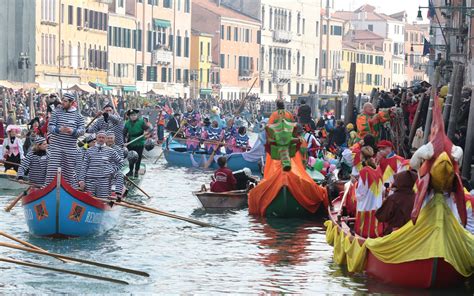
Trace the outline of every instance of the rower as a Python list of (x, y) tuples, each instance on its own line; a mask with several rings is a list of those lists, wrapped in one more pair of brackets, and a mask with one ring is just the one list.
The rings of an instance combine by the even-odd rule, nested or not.
[(226, 157), (223, 156), (219, 157), (217, 162), (220, 168), (214, 172), (213, 181), (210, 186), (211, 192), (225, 192), (234, 190), (235, 184), (236, 186), (237, 181), (233, 174), (231, 170), (226, 167), (227, 163)]
[(393, 149), (393, 143), (387, 140), (382, 140), (377, 143), (377, 150), (378, 148), (377, 156), (381, 173), (383, 174), (383, 178), (384, 184), (391, 184), (393, 181), (393, 176), (397, 173), (405, 170), (403, 164), (405, 159), (402, 157), (397, 155)]
[(99, 116), (96, 121), (92, 125), (92, 126), (87, 129), (86, 133), (95, 133), (101, 130), (109, 131), (110, 130), (114, 132), (115, 136), (116, 144), (119, 145), (123, 145), (124, 143), (123, 133), (124, 125), (122, 118), (114, 112), (113, 106), (109, 103), (103, 107), (102, 111), (99, 111), (97, 115)]
[(166, 124), (166, 129), (170, 134), (173, 138), (180, 129), (181, 125), (181, 117), (180, 113), (175, 113), (172, 118), (169, 119), (167, 125)]
[(233, 148), (235, 145), (235, 137), (237, 133), (236, 129), (234, 125), (234, 121), (231, 117), (230, 119), (228, 119), (226, 123), (226, 127), (224, 130), (224, 136), (226, 144), (225, 151), (226, 149), (226, 154), (230, 154), (233, 153)]
[(218, 126), (218, 121), (214, 120), (211, 125), (212, 126), (208, 127), (204, 133), (204, 138), (209, 141), (205, 145), (206, 150), (208, 154), (212, 154), (215, 149), (215, 154), (220, 154), (220, 150), (219, 148), (220, 146), (215, 143), (220, 142), (221, 142), (224, 136), (224, 132), (223, 129)]
[(197, 121), (195, 119), (191, 119), (189, 123), (190, 124), (186, 126), (185, 131), (187, 150), (193, 152), (197, 151), (200, 149), (200, 145), (201, 129), (198, 125)]
[(78, 148), (78, 160), (76, 163), (76, 168), (77, 172), (80, 172), (85, 155), (87, 149), (94, 147), (96, 143), (96, 135), (94, 134), (90, 134), (84, 139), (82, 147)]
[(22, 183), (25, 177), (28, 176), (29, 182), (40, 187), (45, 186), (45, 182), (47, 166), (48, 162), (48, 156), (46, 151), (48, 146), (46, 139), (43, 137), (36, 137), (33, 146), (31, 150), (22, 161), (18, 171), (18, 180)]
[(46, 184), (48, 184), (57, 176), (58, 168), (62, 167), (62, 175), (68, 184), (70, 184), (73, 188), (77, 188), (77, 177), (75, 168), (77, 157), (77, 138), (83, 135), (85, 131), (84, 123), (84, 119), (75, 106), (75, 96), (71, 94), (64, 94), (61, 105), (55, 108), (48, 123), (49, 141), (49, 159), (46, 177)]
[(149, 126), (145, 122), (143, 118), (139, 117), (139, 110), (135, 109), (132, 109), (126, 112), (129, 119), (125, 124), (124, 131), (124, 137), (129, 142), (134, 141), (127, 146), (128, 150), (132, 150), (137, 152), (138, 156), (138, 160), (135, 162), (129, 162), (129, 171), (126, 176), (131, 176), (138, 177), (138, 173), (139, 171), (145, 143), (145, 138), (143, 137), (137, 140), (134, 140), (144, 135), (145, 131), (149, 130)]
[(111, 180), (123, 163), (123, 158), (113, 149), (105, 145), (106, 137), (106, 131), (99, 131), (96, 136), (97, 142), (95, 146), (87, 150), (85, 155), (84, 162), (79, 175), (79, 186), (81, 190), (85, 190), (89, 192), (94, 196), (100, 198), (108, 198), (111, 194)]
[(238, 128), (238, 132), (236, 136), (235, 137), (235, 145), (236, 147), (235, 152), (245, 152), (249, 150), (250, 149), (249, 142), (249, 138), (245, 127), (242, 126)]
[(236, 183), (235, 190), (245, 190), (247, 189), (249, 184), (252, 183), (257, 184), (258, 180), (252, 177), (251, 172), (252, 171), (248, 168), (246, 167), (241, 170), (234, 172), (233, 174), (236, 180)]
[(13, 125), (9, 125), (6, 130), (7, 134), (7, 138), (4, 142), (2, 148), (3, 146), (3, 151), (0, 151), (0, 154), (4, 160), (11, 163), (4, 163), (5, 171), (12, 169), (18, 171), (19, 164), (24, 157), (23, 150), (23, 144), (21, 140), (17, 136), (21, 131), (20, 127)]
[[(112, 185), (114, 189), (114, 193), (119, 197), (122, 195), (124, 187), (124, 176), (121, 170), (122, 170), (123, 162), (118, 165), (120, 166), (115, 168), (116, 172), (112, 178)], [(116, 145), (115, 138), (115, 133), (109, 130), (106, 134), (106, 145), (114, 150), (119, 156), (123, 161), (126, 156), (127, 152), (128, 152), (126, 148)], [(115, 163), (110, 164), (115, 166)]]

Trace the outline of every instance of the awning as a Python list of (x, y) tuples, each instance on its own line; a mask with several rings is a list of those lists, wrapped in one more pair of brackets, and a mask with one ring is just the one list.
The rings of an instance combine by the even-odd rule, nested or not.
[(113, 90), (113, 87), (97, 82), (96, 84), (95, 82), (96, 88), (98, 87), (102, 89), (104, 91), (108, 91)]
[(200, 90), (200, 94), (203, 95), (211, 95), (212, 93), (212, 89), (205, 88), (201, 88)]
[(136, 86), (124, 86), (123, 89), (124, 92), (133, 92), (137, 91), (137, 90)]
[(72, 91), (74, 91), (88, 93), (94, 93), (95, 91), (95, 89), (89, 85), (83, 84), (75, 84), (75, 85), (65, 90)]
[(169, 20), (157, 19), (153, 19), (153, 23), (155, 28), (168, 28), (172, 25), (171, 24)]

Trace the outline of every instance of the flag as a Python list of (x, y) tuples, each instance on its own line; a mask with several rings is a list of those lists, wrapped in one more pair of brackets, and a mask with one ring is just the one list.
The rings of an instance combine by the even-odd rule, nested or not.
[(426, 55), (430, 54), (431, 45), (429, 41), (425, 38), (424, 37), (423, 50), (423, 56), (427, 56)]
[(435, 7), (434, 6), (432, 2), (432, 0), (429, 0), (427, 16), (427, 18), (431, 19), (431, 18), (435, 17), (436, 13)]

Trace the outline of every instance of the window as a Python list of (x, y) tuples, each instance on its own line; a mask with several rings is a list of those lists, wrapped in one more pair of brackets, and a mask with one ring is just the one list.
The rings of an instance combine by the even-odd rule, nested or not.
[(71, 25), (73, 24), (73, 7), (74, 6), (70, 5), (68, 7), (68, 24)]
[(78, 7), (77, 8), (77, 26), (80, 27), (82, 26), (82, 8)]
[(181, 75), (182, 70), (180, 69), (176, 69), (176, 80), (177, 82), (181, 82), (182, 81), (181, 78), (182, 78)]
[(229, 26), (227, 26), (227, 40), (229, 40), (230, 42), (231, 38), (231, 27)]
[(268, 93), (271, 94), (272, 94), (272, 84), (270, 80), (268, 83)]
[(61, 4), (61, 13), (60, 11), (61, 17), (61, 23), (64, 23), (64, 19), (65, 9), (64, 10), (65, 6), (64, 4)]
[(191, 5), (190, 4), (190, 0), (183, 0), (185, 1), (184, 4), (184, 12), (186, 13), (190, 13), (190, 9)]
[(225, 68), (225, 56), (224, 54), (220, 54), (220, 66), (222, 69)]
[(177, 11), (181, 11), (181, 0), (176, 0), (177, 2)]
[(323, 35), (326, 35), (327, 33), (327, 25), (323, 25)]
[(224, 40), (224, 25), (221, 25), (220, 36), (221, 34), (221, 40)]
[(374, 28), (373, 29), (373, 24), (369, 24), (368, 26), (368, 30), (372, 32), (373, 32)]
[(315, 72), (314, 73), (315, 77), (317, 77), (319, 73), (318, 72), (318, 64), (319, 62), (317, 57), (315, 60)]
[(147, 52), (151, 52), (152, 50), (152, 33), (151, 31), (147, 31)]
[(238, 29), (236, 26), (234, 29), (234, 41), (238, 41)]
[[(207, 45), (207, 55), (209, 56), (209, 60), (211, 55), (210, 48), (210, 42), (208, 42)], [(210, 60), (207, 61), (212, 62)]]
[(147, 69), (146, 77), (146, 81), (157, 81), (157, 67), (155, 66), (147, 66), (146, 71)]
[(178, 34), (176, 38), (176, 56), (180, 57), (181, 55), (181, 51), (182, 43), (181, 45), (182, 39), (181, 35), (180, 37), (180, 33), (178, 30)]
[(298, 11), (297, 20), (297, 32), (298, 36), (300, 34), (300, 30), (301, 16), (299, 12)]
[(163, 7), (166, 8), (172, 8), (172, 0), (163, 0)]
[(320, 31), (319, 25), (319, 21), (316, 21), (316, 28), (315, 26), (316, 37), (319, 37), (319, 29)]
[(302, 21), (302, 33), (304, 36), (305, 32), (305, 18), (303, 18)]
[(330, 34), (334, 36), (342, 36), (342, 26), (331, 26), (330, 29), (331, 30)]
[(184, 41), (184, 57), (189, 57), (189, 39), (187, 31), (185, 34), (186, 35)]
[(258, 30), (257, 33), (257, 44), (259, 44), (260, 46), (261, 42), (261, 30)]
[(247, 29), (245, 31), (245, 42), (249, 43), (250, 41), (250, 31), (251, 30)]
[(326, 69), (327, 67), (327, 57), (326, 50), (322, 50), (322, 54), (321, 67), (322, 69)]
[(303, 55), (302, 60), (302, 64), (301, 68), (302, 66), (301, 74), (303, 74), (304, 76), (305, 70), (305, 58)]
[(380, 74), (376, 74), (374, 77), (374, 85), (376, 86), (380, 86), (381, 84), (381, 76)]
[(188, 83), (189, 81), (189, 71), (188, 69), (184, 69), (183, 72), (183, 81), (184, 83)]
[(372, 74), (366, 74), (366, 84), (368, 85), (372, 85)]

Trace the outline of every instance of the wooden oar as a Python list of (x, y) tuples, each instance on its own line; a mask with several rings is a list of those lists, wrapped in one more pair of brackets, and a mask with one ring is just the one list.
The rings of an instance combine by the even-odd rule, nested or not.
[(20, 163), (12, 162), (4, 160), (0, 160), (0, 163), (3, 163), (13, 165), (18, 166), (22, 165)]
[(88, 278), (104, 281), (120, 284), (128, 285), (129, 283), (125, 281), (111, 278), (105, 277), (89, 274), (63, 269), (56, 268), (38, 264), (30, 262), (25, 261), (21, 261), (8, 258), (0, 258), (0, 262), (4, 262), (9, 263), (25, 266), (42, 269), (52, 271), (69, 274)]
[(222, 138), (220, 143), (219, 143), (215, 149), (213, 149), (213, 151), (210, 156), (208, 160), (204, 165), (205, 170), (206, 169), (209, 168), (209, 167), (212, 163), (214, 160), (214, 156), (216, 152), (220, 149), (222, 143), (223, 144), (225, 145), (225, 143), (221, 141), (223, 140)]
[[(0, 231), (0, 235), (5, 237), (9, 239), (19, 243), (25, 246), (30, 248), (47, 252), (47, 251), (37, 246), (27, 242), (15, 237), (8, 234), (2, 231)], [(56, 258), (59, 260), (65, 263), (70, 262), (68, 261), (60, 258)]]
[(151, 196), (148, 194), (141, 188), (129, 178), (129, 177), (122, 173), (127, 181), (129, 182), (136, 188), (140, 191), (146, 196), (150, 199), (151, 199)]
[(87, 132), (87, 130), (92, 124), (96, 119), (102, 115), (104, 114), (100, 112), (86, 125), (85, 129)]
[(60, 254), (43, 251), (8, 243), (0, 242), (0, 247), (5, 247), (15, 249), (47, 256), (60, 258), (72, 261), (100, 267), (128, 273), (146, 277), (151, 276), (147, 273), (142, 271), (130, 269), (122, 267), (110, 265), (98, 262), (77, 258), (72, 257)]
[(124, 144), (122, 145), (126, 146), (144, 137), (146, 135), (144, 134), (132, 140), (131, 141)]
[[(225, 228), (204, 222), (190, 218), (185, 217), (177, 215), (156, 209), (148, 207), (138, 204), (126, 201), (119, 202), (115, 201), (114, 204), (129, 208), (151, 213), (167, 217), (184, 221), (204, 227), (211, 227), (220, 229), (237, 233), (238, 231), (233, 230)], [(107, 203), (112, 200), (96, 198), (97, 199)]]
[(10, 212), (12, 208), (16, 206), (16, 205), (22, 198), (22, 197), (26, 195), (31, 187), (28, 188), (28, 189), (24, 191), (20, 194), (7, 205), (4, 209), (6, 212)]
[[(169, 142), (172, 142), (179, 133), (180, 133), (183, 128), (185, 123), (186, 123), (186, 119), (183, 119), (180, 124), (180, 127), (174, 135)], [(163, 149), (159, 156), (158, 156), (154, 162), (155, 165), (164, 153), (166, 149)]]

